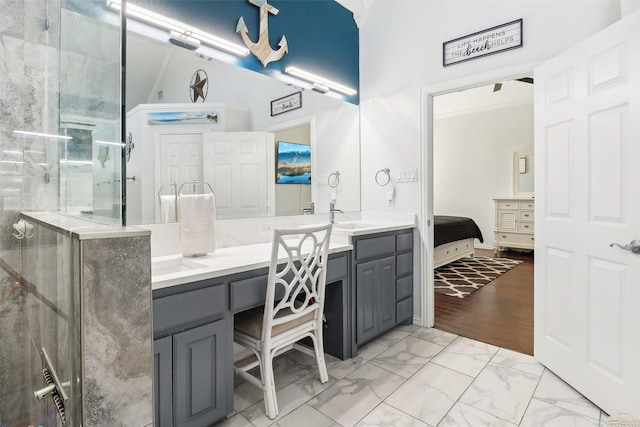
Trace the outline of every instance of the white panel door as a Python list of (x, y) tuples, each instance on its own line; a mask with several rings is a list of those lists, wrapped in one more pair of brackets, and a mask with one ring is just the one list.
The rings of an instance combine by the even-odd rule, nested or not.
[(162, 222), (160, 202), (158, 194), (173, 194), (174, 189), (168, 185), (175, 183), (178, 189), (184, 182), (202, 181), (202, 155), (203, 133), (192, 132), (186, 133), (158, 133), (156, 137), (158, 153), (156, 157), (155, 184), (155, 222)]
[[(272, 134), (261, 132), (216, 132), (206, 134), (203, 154), (204, 179), (213, 186), (216, 202), (216, 215), (218, 219), (256, 217), (269, 215), (268, 186), (276, 184), (269, 181), (267, 164), (268, 156), (268, 141)], [(276, 177), (271, 177), (273, 182)]]
[(640, 14), (637, 13), (615, 24), (541, 66), (535, 73), (536, 232), (535, 237), (535, 357), (607, 413), (627, 412), (640, 417), (640, 255), (609, 245), (613, 242), (627, 244), (633, 239), (640, 239), (640, 30)]
[(160, 148), (160, 185), (170, 184), (176, 182), (178, 186), (186, 182), (202, 180), (202, 149), (203, 133), (187, 133), (185, 134), (159, 134)]

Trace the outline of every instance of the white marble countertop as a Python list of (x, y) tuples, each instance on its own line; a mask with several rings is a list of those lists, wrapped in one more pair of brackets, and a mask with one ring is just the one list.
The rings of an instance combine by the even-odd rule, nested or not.
[[(214, 253), (199, 257), (184, 257), (180, 254), (152, 257), (152, 289), (156, 290), (172, 286), (244, 272), (269, 266), (272, 243), (268, 242), (215, 249)], [(351, 221), (334, 223), (329, 250), (330, 254), (353, 250), (351, 237), (412, 228), (416, 227), (414, 222), (394, 222)], [(282, 253), (281, 262), (287, 261)]]
[(415, 228), (415, 222), (397, 221), (398, 222), (382, 221), (375, 221), (360, 220), (354, 221), (336, 222), (333, 227), (333, 236), (340, 235), (352, 237), (355, 236), (360, 236), (377, 233)]
[[(259, 243), (218, 249), (213, 253), (198, 257), (184, 257), (179, 254), (152, 258), (152, 289), (155, 290), (177, 285), (239, 273), (270, 266), (272, 243)], [(329, 249), (329, 254), (352, 250), (352, 246), (346, 238), (336, 238), (332, 237)], [(283, 262), (287, 260), (285, 252), (278, 259)]]

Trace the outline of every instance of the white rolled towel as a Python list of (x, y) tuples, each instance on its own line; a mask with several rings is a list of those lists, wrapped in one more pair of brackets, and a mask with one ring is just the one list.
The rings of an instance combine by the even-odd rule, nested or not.
[(215, 251), (215, 202), (213, 193), (205, 194), (179, 195), (179, 217), (178, 215), (179, 229), (180, 248), (183, 256), (202, 256)]
[(176, 195), (160, 195), (160, 217), (161, 223), (172, 223), (177, 221), (176, 212)]

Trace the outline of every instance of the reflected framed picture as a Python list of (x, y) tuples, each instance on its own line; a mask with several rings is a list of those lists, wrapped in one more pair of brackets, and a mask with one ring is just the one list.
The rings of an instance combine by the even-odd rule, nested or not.
[(279, 141), (277, 148), (276, 184), (311, 184), (311, 146), (303, 144)]
[(271, 116), (275, 116), (286, 112), (301, 108), (302, 106), (302, 92), (300, 91), (290, 95), (271, 101)]

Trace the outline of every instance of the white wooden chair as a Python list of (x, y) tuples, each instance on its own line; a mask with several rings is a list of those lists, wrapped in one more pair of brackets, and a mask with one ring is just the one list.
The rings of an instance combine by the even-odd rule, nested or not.
[[(234, 372), (253, 384), (263, 389), (266, 415), (273, 420), (279, 413), (277, 402), (273, 366), (273, 360), (275, 356), (292, 348), (293, 344), (308, 336), (314, 344), (314, 350), (297, 344), (295, 348), (316, 357), (321, 383), (328, 382), (328, 375), (324, 359), (323, 336), (323, 315), (329, 242), (331, 233), (331, 224), (321, 226), (275, 230), (272, 248), (266, 295), (265, 306), (236, 314), (234, 321), (234, 341), (239, 344), (253, 351), (257, 358), (254, 362), (240, 366), (234, 366)], [(247, 371), (257, 366), (260, 366), (260, 380)], [(278, 260), (284, 258), (287, 262), (278, 266)]]

